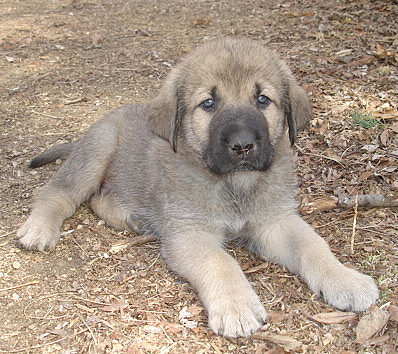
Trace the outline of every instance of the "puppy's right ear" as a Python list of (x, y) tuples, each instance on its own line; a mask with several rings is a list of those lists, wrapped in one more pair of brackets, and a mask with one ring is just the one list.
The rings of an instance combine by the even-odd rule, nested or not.
[(150, 129), (158, 136), (168, 141), (175, 152), (177, 149), (177, 140), (182, 119), (185, 114), (184, 96), (182, 88), (179, 88), (177, 70), (172, 70), (160, 91), (158, 96), (153, 99), (149, 105), (148, 120)]

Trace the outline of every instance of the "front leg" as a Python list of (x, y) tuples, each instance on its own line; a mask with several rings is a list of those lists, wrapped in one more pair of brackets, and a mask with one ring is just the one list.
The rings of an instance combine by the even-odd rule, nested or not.
[(341, 264), (333, 254), (324, 239), (319, 236), (298, 214), (291, 214), (281, 218), (272, 225), (265, 226), (257, 231), (251, 242), (252, 249), (261, 256), (267, 258), (287, 267), (291, 271), (300, 275), (307, 283), (313, 292), (322, 295), (327, 303), (341, 310), (364, 311), (377, 301), (380, 293), (374, 281), (370, 276), (362, 274)]
[(209, 321), (209, 326), (215, 333), (228, 337), (245, 337), (250, 335), (263, 325), (267, 317), (266, 313), (258, 297), (250, 285), (239, 265), (221, 246), (220, 237), (205, 232), (193, 231), (186, 231), (180, 234), (171, 235), (163, 239), (162, 248), (164, 257), (170, 268), (188, 281), (198, 293), (201, 300), (208, 313)]

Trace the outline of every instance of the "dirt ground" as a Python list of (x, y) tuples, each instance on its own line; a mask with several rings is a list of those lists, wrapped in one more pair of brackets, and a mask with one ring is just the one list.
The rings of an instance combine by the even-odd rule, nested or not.
[[(379, 194), (396, 199), (398, 192), (397, 165), (397, 7), (397, 1), (322, 1), (300, 0), (239, 1), (57, 0), (0, 0), (0, 115), (1, 129), (0, 202), (0, 353), (255, 353), (397, 353), (397, 208), (379, 208), (336, 207), (337, 198), (362, 194)], [(365, 314), (341, 314), (315, 297), (300, 279), (278, 266), (258, 259), (239, 248), (229, 249), (242, 266), (271, 316), (270, 320), (254, 338), (231, 340), (214, 335), (207, 327), (206, 315), (192, 288), (165, 267), (156, 242), (132, 245), (135, 235), (118, 232), (108, 227), (84, 206), (64, 224), (64, 236), (55, 250), (44, 253), (21, 251), (12, 244), (17, 228), (26, 219), (35, 189), (47, 181), (57, 168), (55, 164), (36, 170), (27, 169), (30, 158), (52, 145), (77, 139), (100, 115), (126, 103), (147, 101), (154, 96), (168, 72), (180, 56), (207, 39), (226, 35), (240, 35), (260, 40), (278, 51), (286, 60), (309, 93), (314, 106), (313, 118), (308, 129), (301, 134), (296, 147), (299, 165), (301, 210), (304, 216), (326, 239), (341, 262), (374, 276), (381, 290), (381, 302)], [(367, 114), (373, 118), (370, 128), (363, 122)]]

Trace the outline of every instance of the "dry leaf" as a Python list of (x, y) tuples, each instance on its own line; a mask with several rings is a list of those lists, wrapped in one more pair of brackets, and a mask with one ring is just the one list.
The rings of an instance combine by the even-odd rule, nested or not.
[(352, 320), (356, 318), (357, 316), (355, 313), (351, 312), (343, 312), (337, 311), (335, 312), (331, 312), (319, 313), (317, 314), (312, 317), (315, 321), (326, 324), (335, 324), (347, 322)]
[(123, 302), (119, 302), (117, 303), (108, 305), (101, 308), (102, 311), (109, 312), (113, 312), (122, 310), (128, 307), (130, 305)]
[(389, 335), (385, 335), (381, 336), (374, 338), (370, 341), (369, 341), (368, 345), (378, 345), (385, 342), (389, 340)]
[(363, 172), (358, 178), (358, 181), (366, 181), (369, 177), (373, 176), (373, 172), (369, 171), (367, 171)]
[(393, 321), (398, 322), (398, 307), (394, 305), (391, 305), (388, 310), (388, 311), (390, 315), (390, 316), (389, 320)]
[(375, 118), (382, 119), (397, 119), (398, 117), (398, 111), (395, 109), (391, 109), (383, 112), (373, 111), (372, 110), (372, 114)]
[(247, 274), (258, 272), (257, 271), (268, 267), (269, 266), (268, 262), (264, 262), (257, 266), (250, 268), (246, 270), (243, 271)]
[(293, 338), (289, 336), (275, 334), (262, 332), (257, 332), (252, 335), (252, 338), (262, 340), (266, 340), (279, 345), (285, 349), (283, 350), (290, 351), (301, 351), (302, 347), (302, 343)]
[(49, 333), (63, 337), (65, 337), (69, 334), (68, 333), (66, 330), (62, 329), (59, 329), (55, 328), (53, 329), (52, 329), (48, 331)]
[(270, 311), (268, 313), (268, 321), (266, 322), (277, 323), (275, 322), (280, 322), (284, 320), (288, 317), (286, 314), (278, 312)]
[(357, 326), (356, 331), (356, 338), (357, 342), (362, 343), (366, 342), (368, 340), (381, 330), (387, 323), (390, 315), (387, 311), (383, 310), (376, 306), (371, 309), (372, 310), (361, 318)]
[(162, 332), (162, 329), (158, 327), (150, 325), (144, 325), (142, 328), (144, 332), (152, 334), (157, 334)]
[(204, 308), (199, 306), (194, 305), (187, 307), (188, 312), (189, 312), (194, 316), (199, 315), (203, 310), (204, 312)]
[(181, 332), (184, 328), (184, 326), (179, 324), (173, 323), (167, 323), (163, 326), (165, 330), (168, 334), (173, 334)]

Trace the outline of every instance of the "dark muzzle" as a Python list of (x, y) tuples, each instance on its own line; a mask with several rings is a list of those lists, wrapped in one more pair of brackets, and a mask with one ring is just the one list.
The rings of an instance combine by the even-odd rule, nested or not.
[(204, 155), (204, 157), (211, 171), (217, 174), (238, 171), (266, 170), (271, 164), (273, 153), (273, 149), (270, 143), (269, 134), (267, 123), (265, 118), (261, 112), (251, 107), (246, 107), (238, 109), (226, 109), (214, 116), (210, 124), (209, 143)]

